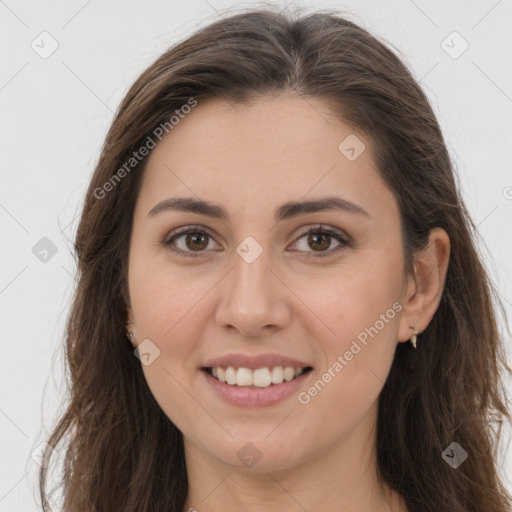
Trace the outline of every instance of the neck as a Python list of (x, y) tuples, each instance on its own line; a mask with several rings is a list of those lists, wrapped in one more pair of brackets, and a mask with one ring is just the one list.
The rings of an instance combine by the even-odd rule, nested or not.
[(262, 468), (258, 470), (230, 466), (208, 454), (185, 437), (185, 452), (189, 485), (189, 491), (184, 512), (217, 512), (221, 510), (228, 512), (243, 510), (254, 512), (266, 512), (269, 508), (297, 512), (325, 512), (342, 510), (346, 512), (408, 512), (403, 499), (398, 493), (387, 486), (383, 487), (378, 483), (375, 453), (375, 426), (377, 408), (373, 407), (365, 418), (334, 446), (328, 446), (321, 452), (305, 458), (299, 464), (279, 470)]

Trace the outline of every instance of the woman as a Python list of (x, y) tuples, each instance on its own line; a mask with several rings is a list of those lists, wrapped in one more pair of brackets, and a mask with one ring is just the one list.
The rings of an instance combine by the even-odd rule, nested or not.
[[(266, 9), (237, 14), (208, 26), (166, 52), (140, 76), (125, 97), (112, 124), (89, 187), (77, 234), (78, 284), (67, 326), (67, 352), (72, 400), (48, 442), (55, 448), (67, 436), (63, 511), (173, 511), (288, 510), (506, 512), (512, 501), (499, 478), (493, 453), (498, 439), (488, 415), (493, 412), (509, 419), (500, 371), (507, 366), (495, 315), (496, 293), (486, 274), (472, 238), (473, 224), (461, 199), (438, 122), (423, 92), (400, 60), (365, 30), (332, 12), (292, 17)], [(45, 482), (49, 448), (40, 475), (41, 495), (46, 502)]]

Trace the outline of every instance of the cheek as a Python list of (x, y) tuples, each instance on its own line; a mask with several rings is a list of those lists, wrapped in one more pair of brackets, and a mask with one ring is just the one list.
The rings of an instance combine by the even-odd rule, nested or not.
[(130, 295), (138, 327), (147, 338), (150, 334), (163, 341), (172, 337), (172, 333), (178, 328), (182, 329), (186, 325), (191, 325), (190, 316), (194, 314), (196, 302), (207, 292), (207, 283), (203, 280), (193, 276), (188, 272), (172, 267), (170, 263), (165, 261), (152, 261), (148, 259), (144, 264), (142, 258), (134, 258), (133, 265), (130, 269)]
[[(397, 317), (393, 304), (400, 299), (400, 279), (394, 263), (379, 259), (358, 257), (357, 262), (339, 266), (314, 278), (305, 278), (293, 289), (300, 298), (305, 297), (304, 301), (316, 315), (318, 327), (323, 334), (321, 338), (332, 341), (332, 346), (337, 349), (344, 348), (346, 343), (363, 333), (360, 338), (364, 338), (364, 332), (376, 324), (379, 331), (385, 331), (385, 335), (389, 335), (390, 325), (396, 323)], [(385, 324), (380, 321), (381, 315), (384, 315)]]
[[(192, 424), (200, 411), (188, 391), (198, 369), (194, 351), (197, 347), (193, 340), (199, 338), (199, 324), (196, 320), (198, 301), (205, 292), (199, 287), (194, 287), (190, 279), (180, 278), (179, 272), (169, 272), (168, 265), (154, 265), (139, 273), (134, 272), (131, 291), (132, 305), (136, 318), (139, 340), (149, 339), (158, 347), (159, 355), (151, 365), (142, 365), (144, 376), (153, 396), (168, 418), (181, 430)], [(187, 293), (190, 288), (195, 293)]]
[[(397, 321), (398, 315), (390, 302), (385, 300), (379, 301), (375, 298), (368, 300), (350, 300), (342, 298), (337, 301), (339, 307), (331, 306), (330, 310), (323, 309), (323, 319), (336, 331), (334, 335), (324, 329), (322, 334), (316, 333), (317, 347), (322, 353), (324, 362), (315, 373), (315, 378), (298, 398), (305, 415), (311, 422), (316, 418), (322, 418), (322, 438), (327, 442), (344, 437), (369, 414), (375, 411), (376, 403), (390, 371), (396, 345)], [(381, 320), (381, 312), (387, 321)]]
[(305, 285), (299, 292), (308, 297), (308, 304), (318, 317), (315, 321), (315, 332), (311, 333), (322, 353), (322, 366), (318, 371), (320, 379), (325, 372), (325, 386), (318, 384), (320, 389), (328, 388), (332, 391), (318, 393), (329, 396), (338, 403), (357, 408), (357, 404), (365, 403), (367, 407), (375, 398), (384, 384), (390, 369), (397, 343), (398, 323), (402, 306), (398, 301), (400, 297), (400, 276), (397, 269), (401, 267), (392, 263), (392, 258), (389, 253), (386, 259), (365, 260), (364, 265), (341, 267), (322, 283), (317, 281), (314, 288), (309, 286), (307, 294)]
[(192, 334), (186, 329), (193, 329), (194, 323), (189, 320), (193, 303), (189, 305), (189, 295), (185, 293), (177, 294), (175, 290), (183, 290), (183, 283), (161, 265), (149, 265), (136, 267), (135, 263), (130, 270), (130, 296), (137, 327), (137, 342), (149, 343), (145, 340), (151, 340), (149, 346), (157, 356), (150, 365), (141, 364), (147, 382), (155, 398), (165, 412), (172, 410), (170, 406), (179, 396), (180, 388), (179, 383), (184, 383), (186, 374), (192, 370), (192, 360), (187, 365), (187, 357), (192, 348), (190, 341)]

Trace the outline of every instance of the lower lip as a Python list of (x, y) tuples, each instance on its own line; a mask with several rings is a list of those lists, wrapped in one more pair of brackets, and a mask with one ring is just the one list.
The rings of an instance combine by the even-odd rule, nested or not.
[(203, 370), (201, 370), (207, 381), (221, 398), (233, 405), (244, 407), (256, 407), (269, 406), (277, 403), (296, 393), (313, 372), (313, 369), (290, 381), (285, 381), (280, 384), (270, 386), (266, 388), (234, 386), (221, 382)]

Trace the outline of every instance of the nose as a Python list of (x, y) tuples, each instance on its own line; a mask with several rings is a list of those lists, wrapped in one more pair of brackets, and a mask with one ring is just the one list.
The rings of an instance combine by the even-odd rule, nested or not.
[(230, 271), (224, 282), (224, 286), (219, 291), (221, 295), (216, 311), (216, 324), (230, 329), (235, 329), (245, 336), (257, 337), (262, 334), (265, 329), (278, 329), (286, 327), (291, 317), (288, 299), (291, 294), (279, 272), (271, 268), (267, 255), (268, 251), (264, 250), (255, 260), (249, 263), (236, 253), (233, 257), (234, 268)]

